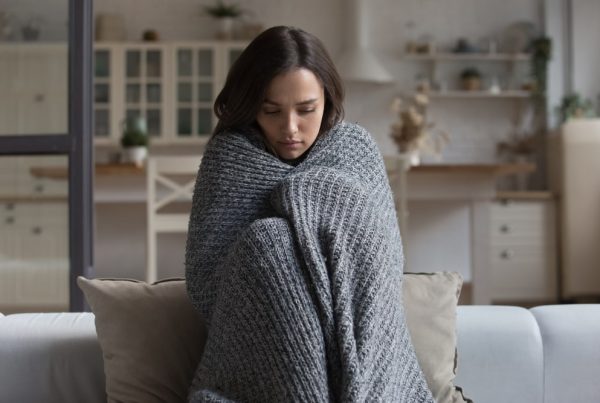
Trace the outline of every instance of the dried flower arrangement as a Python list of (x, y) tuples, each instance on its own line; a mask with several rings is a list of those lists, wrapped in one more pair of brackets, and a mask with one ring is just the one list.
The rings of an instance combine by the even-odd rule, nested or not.
[(439, 130), (434, 130), (435, 124), (427, 120), (427, 108), (429, 104), (429, 89), (427, 85), (422, 84), (417, 87), (416, 92), (409, 97), (401, 96), (394, 99), (392, 106), (393, 111), (397, 114), (398, 120), (392, 124), (390, 135), (397, 146), (400, 153), (408, 153), (418, 151), (429, 153), (440, 157), (443, 148), (449, 141), (449, 137), (446, 132)]

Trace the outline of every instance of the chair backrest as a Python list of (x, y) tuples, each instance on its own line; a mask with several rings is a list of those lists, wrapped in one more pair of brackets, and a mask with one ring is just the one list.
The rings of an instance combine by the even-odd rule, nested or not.
[[(157, 233), (187, 232), (189, 219), (189, 211), (172, 213), (163, 212), (167, 206), (182, 202), (191, 202), (197, 173), (203, 156), (152, 156), (147, 159), (147, 249), (146, 280), (150, 283), (157, 280)], [(180, 181), (182, 176), (185, 181)]]
[(394, 201), (396, 208), (398, 223), (401, 234), (404, 239), (407, 235), (408, 215), (409, 217), (408, 206), (408, 199), (407, 195), (408, 191), (407, 176), (407, 172), (410, 168), (410, 164), (407, 158), (403, 155), (385, 156), (384, 160), (390, 184), (394, 197)]

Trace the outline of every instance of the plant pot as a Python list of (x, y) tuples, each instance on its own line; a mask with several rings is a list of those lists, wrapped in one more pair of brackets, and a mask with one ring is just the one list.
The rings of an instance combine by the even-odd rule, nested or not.
[(143, 166), (145, 161), (147, 157), (147, 147), (143, 146), (138, 146), (134, 147), (128, 147), (123, 149), (123, 162), (127, 163), (131, 163), (138, 167)]
[(477, 91), (481, 90), (482, 86), (481, 79), (477, 77), (469, 77), (467, 78), (463, 78), (462, 81), (462, 85), (464, 90), (469, 91)]

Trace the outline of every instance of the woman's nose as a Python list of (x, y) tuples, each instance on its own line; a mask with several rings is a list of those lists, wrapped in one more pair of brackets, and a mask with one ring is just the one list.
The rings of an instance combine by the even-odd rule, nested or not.
[(291, 114), (287, 114), (285, 118), (283, 130), (285, 134), (294, 134), (299, 131), (298, 130), (298, 126), (297, 117), (294, 113), (289, 113)]

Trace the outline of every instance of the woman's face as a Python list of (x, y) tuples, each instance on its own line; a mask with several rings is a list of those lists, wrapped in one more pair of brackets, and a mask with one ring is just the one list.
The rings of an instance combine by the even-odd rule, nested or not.
[(319, 132), (323, 116), (325, 100), (323, 87), (318, 79), (310, 70), (301, 68), (285, 72), (277, 76), (272, 80), (267, 88), (266, 94), (257, 117), (257, 121), (267, 142), (280, 158), (287, 160), (296, 159), (305, 153), (315, 141)]

